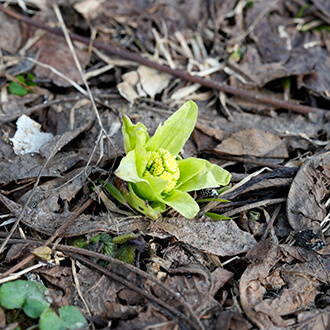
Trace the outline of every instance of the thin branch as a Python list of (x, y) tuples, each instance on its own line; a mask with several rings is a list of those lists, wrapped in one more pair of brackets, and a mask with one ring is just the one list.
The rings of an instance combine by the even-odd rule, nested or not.
[(67, 255), (77, 260), (94, 268), (100, 272), (111, 278), (116, 281), (131, 289), (165, 309), (169, 312), (174, 316), (174, 315), (183, 321), (184, 321), (193, 329), (200, 330), (205, 328), (200, 328), (200, 322), (196, 323), (178, 310), (157, 297), (142, 289), (141, 289), (129, 281), (110, 271), (100, 266), (88, 259), (77, 254), (73, 254), (69, 252), (66, 252)]
[[(43, 246), (47, 246), (51, 243), (64, 232), (71, 223), (88, 207), (94, 202), (92, 199), (89, 199), (71, 216), (65, 220), (65, 221), (56, 231), (44, 244)], [(8, 276), (22, 267), (30, 261), (36, 257), (32, 254), (31, 254), (5, 272), (0, 275), (0, 279), (4, 278)], [(7, 236), (1, 246), (2, 250), (3, 250), (6, 245), (11, 237), (13, 233), (13, 229)], [(18, 227), (17, 226), (24, 214), (25, 206), (24, 207), (21, 214), (21, 215), (17, 220), (14, 226)], [(32, 197), (34, 190), (30, 195), (31, 198), (27, 201), (25, 205), (28, 205), (30, 200)]]
[[(264, 103), (276, 107), (285, 109), (302, 114), (306, 114), (312, 112), (324, 113), (328, 110), (303, 105), (282, 100), (281, 100), (247, 90), (237, 88), (223, 84), (218, 83), (211, 80), (202, 78), (197, 76), (193, 76), (183, 71), (171, 68), (167, 66), (157, 63), (132, 52), (116, 48), (112, 46), (104, 44), (98, 41), (92, 41), (88, 38), (72, 33), (68, 34), (72, 40), (78, 41), (88, 45), (93, 44), (94, 47), (105, 51), (121, 58), (139, 63), (146, 66), (151, 67), (159, 71), (164, 72), (187, 81), (201, 84), (201, 85), (215, 90), (219, 90), (226, 93), (250, 99), (260, 103)], [(27, 24), (47, 31), (56, 35), (63, 36), (62, 30), (56, 28), (52, 28), (40, 22), (21, 15), (7, 8), (0, 4), (0, 10), (12, 17)]]

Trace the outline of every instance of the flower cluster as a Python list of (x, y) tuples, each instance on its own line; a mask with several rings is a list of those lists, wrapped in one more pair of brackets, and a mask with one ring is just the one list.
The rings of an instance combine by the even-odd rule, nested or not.
[(175, 187), (180, 176), (180, 172), (177, 161), (173, 155), (164, 149), (161, 148), (157, 150), (150, 153), (146, 168), (143, 177), (150, 175), (156, 176), (166, 181), (168, 181), (168, 185), (166, 187), (162, 192), (163, 195), (169, 194)]
[[(128, 193), (125, 200), (135, 209), (153, 218), (159, 217), (161, 212), (165, 211), (168, 205), (187, 218), (192, 218), (199, 212), (199, 206), (188, 192), (196, 190), (227, 185), (230, 180), (230, 174), (222, 168), (203, 159), (193, 158), (181, 159), (178, 155), (192, 132), (197, 121), (198, 110), (196, 105), (193, 101), (189, 101), (165, 121), (164, 125), (160, 125), (153, 136), (149, 137), (146, 127), (140, 123), (133, 125), (127, 116), (123, 116), (123, 133), (126, 156), (122, 159), (115, 175), (128, 183)], [(141, 207), (147, 203), (147, 207)]]

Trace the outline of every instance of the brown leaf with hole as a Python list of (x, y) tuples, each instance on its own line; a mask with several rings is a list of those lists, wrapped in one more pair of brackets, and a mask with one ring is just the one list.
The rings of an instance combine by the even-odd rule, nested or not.
[(306, 160), (299, 170), (291, 186), (288, 197), (287, 208), (287, 214), (289, 223), (295, 230), (310, 229), (314, 231), (317, 235), (322, 235), (320, 224), (324, 219), (328, 213), (326, 203), (330, 190), (330, 152), (326, 152)]
[(234, 134), (230, 137), (218, 145), (215, 150), (221, 153), (232, 155), (242, 155), (259, 157), (278, 158), (286, 158), (289, 156), (286, 145), (286, 141), (273, 134), (260, 129), (250, 128), (252, 129), (245, 129)]
[[(301, 248), (286, 246), (280, 246), (267, 242), (268, 250), (259, 262), (249, 265), (243, 274), (240, 280), (240, 298), (241, 304), (246, 314), (254, 324), (261, 328), (287, 327), (290, 322), (290, 316), (295, 319), (296, 313), (314, 305), (315, 297), (319, 292), (321, 283), (329, 284), (328, 274), (330, 265), (327, 259), (317, 256), (314, 252)], [(263, 241), (258, 244), (264, 246)]]

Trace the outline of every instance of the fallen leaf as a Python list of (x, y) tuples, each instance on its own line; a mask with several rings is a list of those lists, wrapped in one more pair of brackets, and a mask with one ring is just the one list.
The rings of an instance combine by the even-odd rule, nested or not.
[(325, 199), (328, 195), (330, 191), (329, 183), (330, 181), (330, 152), (326, 152), (315, 156), (305, 161), (299, 170), (292, 184), (288, 195), (287, 208), (287, 212), (288, 220), (293, 229), (297, 231), (304, 229), (309, 229), (313, 231), (318, 235), (322, 235), (320, 224), (325, 218), (328, 213)]
[(323, 309), (315, 309), (299, 313), (297, 318), (298, 320), (298, 324), (302, 326), (300, 327), (305, 330), (325, 329), (329, 329), (330, 325), (330, 308), (329, 306)]
[(251, 128), (235, 133), (227, 139), (222, 142), (217, 146), (215, 150), (222, 153), (233, 155), (240, 155), (260, 157), (277, 158), (287, 158), (289, 155), (286, 146), (285, 141), (275, 135), (263, 130), (259, 129)]
[[(170, 276), (167, 276), (164, 282), (176, 292), (178, 292), (191, 307), (198, 316), (200, 317), (210, 311), (220, 307), (219, 302), (214, 299), (215, 293), (234, 275), (232, 273), (220, 268), (218, 268), (212, 273), (205, 267), (199, 264), (188, 264), (176, 268), (170, 269)], [(176, 304), (168, 293), (164, 291), (161, 287), (153, 286), (152, 289), (158, 296), (166, 299), (169, 304)]]
[(6, 255), (5, 263), (6, 262), (10, 262), (14, 260), (19, 260), (20, 257), (25, 253), (26, 253), (26, 249), (29, 245), (28, 243), (24, 244), (23, 243), (21, 244), (17, 243), (19, 244), (13, 244), (9, 249)]
[(67, 118), (65, 118), (65, 122), (60, 123), (57, 128), (57, 132), (56, 136), (47, 142), (43, 144), (40, 150), (40, 154), (46, 158), (53, 154), (54, 150), (59, 151), (65, 146), (67, 145), (74, 139), (84, 132), (85, 132), (93, 125), (95, 118), (95, 114), (91, 107), (90, 102), (84, 99), (79, 101), (71, 111), (67, 114)]
[(134, 87), (127, 82), (124, 81), (124, 82), (119, 83), (117, 86), (119, 92), (121, 96), (131, 103), (135, 103), (133, 102), (140, 97), (138, 93), (135, 91)]
[[(62, 235), (64, 237), (80, 236), (88, 233), (103, 232), (107, 232), (112, 231), (116, 233), (120, 232), (125, 233), (136, 231), (146, 231), (150, 223), (144, 219), (132, 219), (128, 218), (117, 223), (118, 222), (111, 223), (108, 214), (92, 215), (82, 214), (72, 223)], [(21, 221), (29, 227), (34, 229), (39, 232), (49, 235), (54, 234), (57, 229), (61, 226), (68, 217), (73, 216), (73, 213), (69, 211), (65, 211), (61, 213), (42, 210), (32, 204), (26, 211)], [(22, 212), (22, 206), (15, 202), (0, 194), (0, 201), (18, 218)]]
[[(47, 34), (36, 42), (35, 46), (40, 54), (38, 60), (42, 63), (46, 64), (56, 69), (69, 78), (78, 84), (83, 84), (82, 78), (75, 64), (71, 53), (68, 46), (65, 41), (61, 36), (52, 35), (51, 37)], [(50, 79), (57, 85), (63, 87), (70, 87), (71, 83), (59, 76), (48, 68), (38, 65), (34, 69), (34, 73), (37, 77)], [(85, 68), (89, 61), (89, 55), (87, 50), (81, 50), (74, 48), (82, 68)]]
[(48, 288), (52, 299), (52, 307), (58, 309), (63, 306), (68, 305), (73, 305), (76, 294), (76, 289), (73, 282), (72, 269), (71, 267), (56, 266), (49, 269), (43, 268), (37, 271), (47, 282), (51, 284)]
[(233, 220), (212, 222), (200, 222), (183, 218), (172, 218), (165, 222), (160, 222), (156, 223), (153, 229), (157, 228), (176, 237), (179, 241), (183, 242), (203, 251), (220, 256), (230, 256), (246, 252), (253, 247), (256, 242), (252, 235), (239, 229), (235, 222)]
[(123, 285), (115, 281), (108, 277), (102, 275), (98, 273), (91, 269), (84, 268), (79, 271), (78, 275), (78, 279), (80, 284), (81, 290), (85, 300), (91, 311), (92, 315), (97, 315), (101, 316), (105, 311), (105, 303), (117, 303), (117, 293), (124, 288)]
[[(14, 180), (26, 179), (31, 178), (36, 178), (39, 174), (46, 159), (37, 154), (30, 154), (19, 156), (15, 156), (10, 159), (0, 160), (0, 183), (8, 183)], [(42, 177), (60, 177), (62, 173), (66, 171), (76, 164), (81, 158), (80, 156), (72, 152), (73, 153), (63, 153), (55, 155), (50, 161), (48, 165), (42, 172)]]
[(82, 15), (88, 20), (93, 19), (97, 16), (97, 11), (104, 1), (105, 0), (87, 0), (79, 2), (75, 4), (74, 3), (74, 8)]
[(152, 98), (153, 98), (167, 87), (169, 83), (172, 78), (172, 76), (168, 74), (160, 72), (156, 70), (146, 66), (139, 66), (137, 71), (139, 75), (140, 78), (140, 82), (145, 92)]
[(22, 40), (21, 37), (20, 25), (19, 21), (15, 19), (10, 17), (3, 12), (1, 10), (0, 15), (0, 30), (2, 31), (0, 41), (0, 47), (2, 50), (7, 52), (11, 54), (16, 54), (18, 50), (21, 45)]
[[(319, 291), (321, 283), (329, 283), (329, 279), (327, 274), (330, 265), (326, 258), (322, 259), (313, 252), (305, 249), (287, 246), (280, 246), (272, 244), (268, 240), (267, 245), (267, 251), (264, 251), (262, 256), (252, 264), (247, 267), (240, 280), (240, 299), (242, 307), (250, 320), (260, 328), (270, 328), (277, 327), (286, 328), (290, 321), (290, 315), (295, 319), (298, 312), (314, 305), (315, 298)], [(260, 247), (264, 246), (265, 242), (260, 242)]]
[(51, 260), (51, 255), (52, 251), (49, 247), (45, 247), (41, 246), (43, 247), (39, 247), (33, 250), (32, 253), (38, 257), (46, 260), (47, 261)]

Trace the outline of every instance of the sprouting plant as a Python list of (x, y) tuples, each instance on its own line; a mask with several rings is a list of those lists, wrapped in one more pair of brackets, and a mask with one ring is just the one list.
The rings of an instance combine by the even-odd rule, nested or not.
[(30, 73), (28, 73), (25, 77), (21, 75), (16, 76), (15, 78), (16, 78), (18, 82), (12, 80), (9, 84), (8, 89), (11, 94), (14, 94), (19, 96), (23, 96), (27, 94), (27, 93), (32, 90), (28, 87), (32, 87), (36, 86), (36, 83), (34, 83), (35, 77)]
[(127, 116), (123, 116), (123, 133), (126, 156), (122, 159), (115, 175), (129, 184), (127, 189), (119, 189), (127, 202), (130, 206), (154, 219), (158, 218), (166, 209), (166, 205), (171, 207), (187, 218), (192, 218), (199, 212), (199, 206), (188, 192), (206, 188), (216, 187), (229, 184), (231, 174), (222, 168), (203, 159), (193, 158), (181, 159), (178, 155), (195, 127), (198, 113), (197, 105), (192, 101), (188, 101), (182, 107), (166, 120), (164, 124), (159, 126), (154, 135), (150, 138), (145, 126), (141, 123), (133, 124)]
[[(73, 242), (73, 246), (88, 249), (92, 244), (102, 243), (102, 246), (99, 252), (110, 257), (118, 259), (122, 261), (134, 265), (135, 251), (136, 247), (128, 242), (137, 238), (137, 236), (133, 233), (123, 234), (113, 238), (109, 234), (103, 233), (99, 233), (91, 238), (89, 244), (86, 241), (83, 237), (76, 238)], [(100, 264), (105, 267), (108, 265), (108, 262), (102, 261), (101, 260)]]

